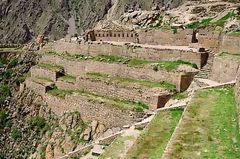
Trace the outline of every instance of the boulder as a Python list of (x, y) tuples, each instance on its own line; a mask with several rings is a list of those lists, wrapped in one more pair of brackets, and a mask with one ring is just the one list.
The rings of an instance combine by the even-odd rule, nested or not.
[(92, 150), (92, 155), (96, 156), (100, 156), (104, 151), (102, 146), (100, 145), (94, 145), (93, 149)]
[(54, 155), (53, 146), (50, 144), (48, 144), (45, 151), (46, 156), (45, 154), (45, 159), (54, 159)]

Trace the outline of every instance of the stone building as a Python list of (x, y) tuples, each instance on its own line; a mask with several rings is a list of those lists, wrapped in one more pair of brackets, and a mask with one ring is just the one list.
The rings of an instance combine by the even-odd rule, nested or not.
[(128, 30), (119, 31), (111, 30), (91, 30), (86, 33), (85, 38), (86, 41), (107, 41), (124, 42), (130, 42), (139, 43), (139, 37), (137, 32)]

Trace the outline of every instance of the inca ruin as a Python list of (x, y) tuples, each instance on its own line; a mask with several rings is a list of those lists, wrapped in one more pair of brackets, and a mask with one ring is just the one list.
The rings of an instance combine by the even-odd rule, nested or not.
[[(15, 11), (14, 0), (0, 2), (0, 16), (3, 20), (0, 24), (0, 79), (0, 159), (127, 159), (159, 159), (218, 158), (235, 159), (240, 158), (240, 135), (239, 131), (240, 109), (240, 2), (236, 0), (229, 1), (217, 0), (206, 1), (156, 0), (149, 2), (145, 0), (141, 1), (109, 0), (94, 1), (73, 0), (60, 2), (40, 0), (39, 4), (33, 0), (26, 2), (16, 0), (20, 11)], [(17, 26), (9, 21), (9, 17), (15, 18)], [(23, 10), (30, 13), (26, 15)], [(7, 26), (12, 23), (12, 27)]]

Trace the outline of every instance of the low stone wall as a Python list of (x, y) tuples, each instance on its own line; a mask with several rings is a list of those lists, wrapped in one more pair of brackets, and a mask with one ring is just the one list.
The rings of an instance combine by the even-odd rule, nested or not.
[[(236, 82), (235, 87), (235, 96), (237, 105), (237, 109), (238, 115), (237, 113), (238, 117), (238, 122), (240, 126), (240, 69), (237, 74)], [(240, 128), (239, 126), (239, 130), (240, 132)]]
[(88, 145), (87, 145), (83, 147), (82, 148), (69, 153), (66, 155), (62, 157), (58, 158), (59, 159), (67, 159), (77, 157), (82, 156), (89, 152), (94, 146), (94, 144), (90, 144)]
[(77, 90), (82, 89), (77, 87), (76, 83), (70, 83), (65, 81), (57, 80), (55, 83), (55, 84), (58, 89), (67, 90), (75, 90), (79, 89)]
[(25, 80), (26, 86), (28, 88), (32, 90), (38, 94), (44, 96), (47, 90), (46, 86), (43, 85), (33, 81), (29, 78)]
[(54, 71), (46, 69), (36, 66), (35, 66), (31, 68), (31, 77), (42, 77), (50, 79), (53, 81), (56, 81), (57, 77), (57, 73)]
[(137, 116), (137, 113), (128, 111), (128, 110), (121, 109), (115, 106), (109, 105), (102, 103), (95, 102), (86, 97), (77, 95), (70, 95), (65, 97), (65, 99), (60, 98), (49, 95), (46, 95), (45, 99), (49, 107), (52, 111), (58, 115), (63, 115), (65, 111), (66, 112), (70, 112), (79, 111), (81, 115), (81, 118), (85, 121), (91, 121), (95, 120), (98, 121), (103, 124), (107, 127), (109, 128), (114, 127), (122, 127), (122, 126), (134, 123), (137, 119), (136, 114)]
[(223, 39), (221, 47), (221, 52), (227, 52), (231, 54), (240, 54), (240, 36), (233, 36), (227, 35), (223, 37)]
[[(203, 53), (198, 52), (196, 49), (188, 49), (188, 50), (172, 48), (171, 47), (167, 48), (148, 47), (137, 46), (131, 45), (127, 45), (119, 44), (119, 45), (107, 43), (100, 43), (84, 44), (78, 45), (80, 44), (74, 44), (68, 45), (68, 43), (63, 42), (59, 41), (61, 42), (56, 43), (55, 50), (58, 52), (67, 52), (71, 54), (79, 54), (90, 55), (95, 56), (101, 54), (109, 55), (124, 56), (134, 58), (138, 58), (155, 61), (172, 61), (181, 60), (186, 61), (197, 64), (198, 67), (200, 68), (206, 63), (208, 54), (203, 52)], [(72, 45), (77, 45), (73, 47), (72, 46)]]
[(225, 59), (219, 57), (215, 57), (217, 58), (214, 58), (212, 70), (210, 78), (211, 79), (218, 82), (223, 83), (230, 82), (236, 79), (237, 73), (239, 68), (239, 64), (238, 63), (231, 60)]

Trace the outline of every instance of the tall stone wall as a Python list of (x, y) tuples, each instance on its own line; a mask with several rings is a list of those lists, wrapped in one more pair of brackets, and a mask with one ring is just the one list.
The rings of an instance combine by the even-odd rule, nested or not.
[(223, 39), (221, 47), (221, 52), (226, 52), (232, 54), (240, 54), (240, 36), (235, 36), (227, 35), (223, 37)]
[(213, 30), (201, 29), (200, 28), (199, 33), (198, 39), (199, 37), (199, 41), (198, 43), (203, 47), (211, 50), (217, 53), (219, 52), (220, 47), (222, 39), (222, 37), (221, 32), (217, 32)]
[[(130, 45), (116, 45), (108, 43), (98, 43), (86, 44), (82, 44), (77, 47), (71, 47), (71, 45), (69, 45), (70, 48), (68, 50), (68, 43), (62, 42), (60, 42), (55, 44), (56, 46), (54, 47), (57, 52), (67, 52), (74, 55), (77, 54), (90, 55), (95, 56), (101, 54), (109, 55), (124, 56), (134, 58), (138, 58), (155, 61), (170, 61), (181, 60), (186, 61), (197, 64), (198, 67), (200, 68), (206, 63), (207, 59), (202, 57), (207, 57), (207, 53), (201, 53), (197, 51), (199, 50), (193, 49), (178, 49), (174, 48), (170, 49), (171, 47), (163, 49), (164, 48), (150, 47), (146, 47)], [(79, 44), (75, 44), (73, 45), (77, 45)]]
[(225, 59), (219, 57), (215, 57), (217, 58), (214, 58), (212, 70), (210, 78), (211, 79), (218, 82), (222, 83), (234, 81), (236, 78), (239, 67), (239, 65), (238, 63), (231, 60)]
[(48, 105), (51, 109), (52, 111), (58, 115), (61, 115), (65, 113), (63, 112), (70, 112), (79, 111), (83, 120), (89, 121), (96, 120), (103, 124), (107, 127), (121, 127), (125, 125), (132, 124), (138, 119), (136, 117), (137, 113), (131, 112), (127, 110), (124, 110), (114, 106), (96, 102), (92, 101), (90, 101), (87, 97), (75, 95), (67, 96), (66, 95), (65, 99), (60, 98), (49, 95), (46, 95), (45, 99)]
[(142, 44), (160, 45), (166, 45), (183, 46), (188, 46), (191, 42), (192, 34), (192, 30), (182, 30), (178, 32), (175, 33), (171, 30), (153, 30), (149, 31), (143, 31), (139, 32), (139, 42)]

